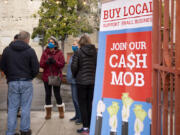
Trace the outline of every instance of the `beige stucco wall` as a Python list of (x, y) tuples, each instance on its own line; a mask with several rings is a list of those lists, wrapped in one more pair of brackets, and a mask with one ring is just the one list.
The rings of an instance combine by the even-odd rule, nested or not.
[[(19, 31), (24, 30), (28, 31), (28, 32), (32, 33), (34, 27), (36, 27), (38, 23), (38, 19), (33, 18), (32, 15), (32, 14), (36, 13), (39, 8), (41, 4), (41, 0), (32, 0), (34, 1), (28, 0), (0, 0), (0, 54), (2, 54), (3, 49), (12, 41), (15, 34), (19, 33)], [(66, 53), (68, 52), (72, 52), (71, 47), (71, 45), (73, 41), (73, 37), (69, 36), (69, 37), (65, 42), (65, 59), (67, 59), (67, 57)], [(35, 50), (37, 54), (39, 59), (40, 59), (42, 52), (42, 50), (38, 43), (31, 40), (30, 42), (31, 48), (32, 46)], [(91, 34), (91, 38), (93, 43), (97, 45), (97, 33), (93, 33), (95, 34)], [(7, 3), (4, 2), (7, 1)]]

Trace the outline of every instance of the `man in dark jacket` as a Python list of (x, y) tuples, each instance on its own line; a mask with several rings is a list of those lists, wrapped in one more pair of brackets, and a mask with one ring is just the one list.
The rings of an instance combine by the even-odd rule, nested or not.
[(5, 48), (3, 52), (2, 57), (0, 64), (1, 69), (3, 70), (6, 76), (8, 85), (8, 113), (7, 126), (7, 130), (6, 135), (14, 135), (14, 134), (16, 127), (17, 112), (19, 105), (21, 108), (21, 120), (20, 129), (21, 135), (31, 135), (30, 124), (30, 112), (33, 93), (33, 89), (32, 80), (38, 74), (39, 70), (39, 65), (37, 57), (35, 51), (29, 46), (30, 34), (25, 31), (21, 31), (19, 35), (17, 41), (12, 42), (9, 46)]
[(80, 49), (77, 50), (74, 55), (71, 66), (73, 77), (75, 77), (78, 91), (78, 99), (81, 115), (83, 126), (82, 128), (77, 130), (78, 133), (87, 134), (89, 133), (90, 123), (92, 107), (92, 103), (94, 90), (95, 74), (96, 70), (96, 64), (97, 54), (95, 46), (91, 44), (90, 38), (86, 35), (83, 35), (80, 39), (78, 43), (80, 45)]

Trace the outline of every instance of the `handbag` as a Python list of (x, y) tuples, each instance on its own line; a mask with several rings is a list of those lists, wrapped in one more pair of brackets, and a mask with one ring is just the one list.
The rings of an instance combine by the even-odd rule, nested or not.
[(51, 74), (52, 75), (48, 76), (48, 85), (56, 86), (60, 86), (61, 84), (61, 77), (60, 79), (59, 74), (57, 75), (53, 75), (52, 72), (52, 70), (50, 66)]
[(61, 78), (58, 76), (50, 75), (52, 76), (48, 76), (48, 84), (54, 86), (60, 86), (61, 84)]

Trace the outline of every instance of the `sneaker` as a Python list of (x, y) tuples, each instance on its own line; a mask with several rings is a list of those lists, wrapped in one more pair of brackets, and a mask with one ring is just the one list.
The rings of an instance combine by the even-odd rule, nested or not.
[(80, 133), (89, 133), (89, 129), (87, 128), (88, 129), (80, 128), (82, 129), (78, 129), (77, 132)]
[(83, 128), (79, 128), (81, 129), (77, 129), (77, 133), (81, 133), (83, 130)]
[(74, 115), (74, 117), (69, 120), (71, 121), (75, 121), (77, 119)]
[(82, 124), (82, 121), (79, 119), (78, 118), (75, 122), (76, 125), (78, 125)]
[(88, 135), (90, 134), (86, 132), (82, 132), (84, 133), (81, 133), (81, 135)]
[(82, 130), (81, 135), (89, 135), (89, 129), (83, 131)]

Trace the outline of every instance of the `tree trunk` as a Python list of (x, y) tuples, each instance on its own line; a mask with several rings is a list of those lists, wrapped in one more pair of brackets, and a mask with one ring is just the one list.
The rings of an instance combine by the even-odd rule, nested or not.
[(64, 55), (64, 41), (66, 40), (61, 40), (61, 49)]
[(41, 46), (42, 52), (44, 51), (44, 46)]

